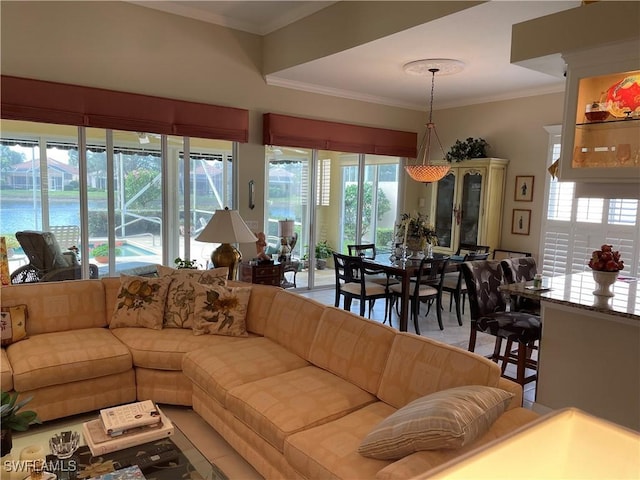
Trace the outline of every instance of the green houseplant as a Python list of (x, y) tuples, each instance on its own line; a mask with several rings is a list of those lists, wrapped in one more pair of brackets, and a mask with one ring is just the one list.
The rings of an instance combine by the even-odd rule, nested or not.
[(487, 158), (486, 150), (489, 145), (485, 140), (481, 138), (476, 139), (469, 137), (464, 141), (457, 140), (446, 155), (446, 160), (450, 162), (459, 162), (467, 159), (476, 158)]
[[(91, 252), (91, 254), (98, 262), (103, 263), (108, 263), (109, 247), (108, 243), (104, 243), (95, 247)], [(118, 256), (122, 254), (122, 248), (116, 247), (114, 251), (115, 255)]]
[(4, 456), (10, 452), (12, 448), (12, 431), (26, 431), (31, 424), (41, 423), (37, 416), (36, 412), (29, 410), (20, 411), (27, 403), (31, 401), (31, 397), (18, 401), (18, 392), (12, 394), (2, 391), (1, 396), (0, 416), (1, 428), (0, 456)]
[(194, 259), (190, 260), (186, 259), (182, 259), (181, 257), (178, 257), (174, 259), (175, 268), (178, 269), (196, 269), (198, 268), (197, 261)]
[(315, 249), (316, 267), (318, 270), (322, 270), (326, 267), (328, 257), (329, 259), (332, 255), (334, 250), (328, 245), (327, 241), (323, 241), (316, 244)]

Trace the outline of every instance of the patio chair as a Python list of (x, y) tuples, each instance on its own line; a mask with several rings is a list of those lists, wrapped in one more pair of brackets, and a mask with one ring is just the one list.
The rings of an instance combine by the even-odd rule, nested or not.
[[(74, 253), (70, 252), (63, 253), (57, 241), (55, 236), (52, 232), (30, 231), (18, 231), (15, 236), (29, 260), (28, 264), (20, 267), (11, 274), (11, 283), (14, 284), (81, 279), (81, 267)], [(90, 278), (98, 278), (98, 266), (90, 263)]]
[(49, 231), (54, 234), (57, 241), (59, 245), (63, 252), (72, 247), (77, 247), (80, 241), (80, 227), (76, 225), (61, 225), (57, 226), (50, 226)]

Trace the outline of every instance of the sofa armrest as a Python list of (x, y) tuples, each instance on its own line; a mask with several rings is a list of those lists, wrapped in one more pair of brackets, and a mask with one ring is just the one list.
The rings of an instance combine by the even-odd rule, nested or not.
[(507, 409), (508, 410), (522, 406), (523, 402), (523, 389), (521, 385), (504, 377), (500, 377), (497, 387), (514, 394), (514, 396)]

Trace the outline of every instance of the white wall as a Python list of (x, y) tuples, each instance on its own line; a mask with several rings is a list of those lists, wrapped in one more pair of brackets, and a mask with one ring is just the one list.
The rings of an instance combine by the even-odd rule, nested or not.
[[(267, 86), (261, 74), (262, 39), (258, 36), (121, 2), (1, 2), (1, 74), (5, 74), (249, 109), (250, 115), (250, 141), (240, 146), (239, 208), (244, 219), (262, 222), (264, 213), (263, 203), (258, 201), (255, 210), (247, 210), (248, 180), (256, 180), (256, 199), (264, 198), (265, 173), (262, 141), (262, 113), (272, 112), (401, 130), (420, 131), (424, 125), (427, 113)], [(509, 159), (502, 247), (537, 252), (547, 144), (547, 136), (542, 126), (562, 122), (562, 94), (537, 97), (438, 111), (433, 115), (445, 150), (458, 138), (483, 137), (491, 144), (490, 155)], [(531, 234), (528, 238), (509, 234), (515, 175), (536, 175)], [(424, 186), (408, 180), (403, 210), (412, 211), (418, 209), (418, 198), (426, 196)]]

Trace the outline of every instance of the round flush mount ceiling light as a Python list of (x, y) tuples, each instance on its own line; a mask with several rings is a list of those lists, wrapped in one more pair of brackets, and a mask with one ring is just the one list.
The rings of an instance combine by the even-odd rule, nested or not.
[(455, 59), (437, 58), (435, 59), (423, 59), (410, 62), (404, 65), (403, 68), (406, 73), (412, 75), (423, 76), (432, 75), (432, 71), (435, 69), (438, 76), (455, 74), (463, 70), (465, 65), (464, 62)]

